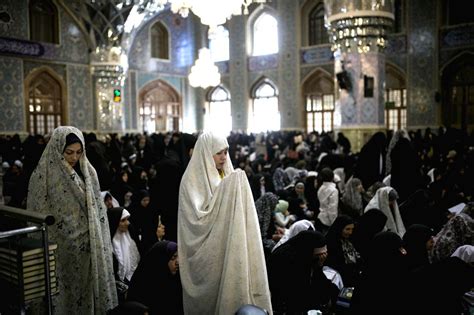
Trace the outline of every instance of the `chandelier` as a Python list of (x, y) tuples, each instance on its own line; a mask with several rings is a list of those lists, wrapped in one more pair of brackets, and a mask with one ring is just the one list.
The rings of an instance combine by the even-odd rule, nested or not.
[(190, 11), (200, 18), (202, 24), (209, 26), (211, 32), (219, 25), (223, 24), (234, 15), (248, 14), (248, 6), (253, 3), (265, 3), (267, 0), (155, 0), (162, 5), (169, 3), (173, 13), (178, 13), (185, 18), (188, 16)]
[(392, 1), (388, 0), (363, 0), (359, 1), (339, 0), (325, 0), (327, 26), (329, 33), (333, 51), (339, 50), (343, 52), (355, 52), (362, 53), (382, 51), (386, 45), (387, 34), (393, 26), (394, 18)]
[(219, 85), (220, 81), (220, 74), (217, 67), (212, 60), (209, 48), (201, 48), (199, 51), (199, 56), (195, 63), (191, 68), (191, 71), (188, 77), (190, 85), (194, 87), (200, 87), (204, 89), (211, 86), (215, 86)]

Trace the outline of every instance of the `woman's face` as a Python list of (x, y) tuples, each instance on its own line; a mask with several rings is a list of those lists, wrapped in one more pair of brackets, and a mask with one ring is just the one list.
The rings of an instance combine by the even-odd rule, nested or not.
[(65, 159), (68, 163), (70, 165), (73, 167), (77, 164), (77, 162), (80, 158), (83, 152), (83, 151), (82, 147), (80, 143), (74, 143), (69, 145), (64, 149), (63, 155)]
[(116, 229), (120, 232), (124, 232), (128, 231), (128, 227), (130, 223), (128, 219), (128, 217), (121, 219), (119, 223), (118, 229)]
[(145, 209), (149, 204), (150, 202), (150, 197), (147, 196), (143, 198), (142, 197), (141, 204)]
[(356, 191), (360, 193), (364, 192), (364, 188), (362, 184), (360, 184), (356, 187)]
[(434, 237), (431, 237), (426, 243), (426, 248), (428, 252), (431, 251), (434, 245)]
[(109, 196), (105, 198), (104, 201), (105, 204), (107, 209), (109, 209), (113, 208), (113, 202), (111, 197)]
[(346, 225), (343, 229), (341, 233), (341, 237), (345, 239), (348, 239), (352, 235), (354, 227), (354, 224), (351, 223), (351, 224)]
[(319, 266), (323, 266), (325, 261), (326, 260), (328, 255), (327, 251), (321, 252), (317, 249), (314, 249), (313, 253), (313, 257), (315, 260), (315, 261)]
[(301, 184), (297, 184), (295, 187), (295, 191), (297, 195), (301, 195), (304, 194), (305, 188), (305, 186)]
[(128, 181), (128, 173), (124, 172), (122, 175), (122, 178), (123, 182), (127, 183)]
[(226, 148), (222, 150), (213, 155), (213, 158), (217, 169), (219, 170), (223, 170), (223, 167), (226, 161), (227, 161), (227, 157), (228, 149)]
[(168, 263), (168, 266), (171, 274), (174, 275), (176, 274), (179, 268), (179, 264), (178, 253), (176, 252), (171, 258)]

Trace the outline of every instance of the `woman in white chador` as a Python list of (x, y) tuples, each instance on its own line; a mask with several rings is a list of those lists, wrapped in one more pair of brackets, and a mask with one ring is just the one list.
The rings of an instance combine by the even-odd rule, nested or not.
[(266, 269), (257, 216), (251, 190), (245, 173), (241, 170), (234, 170), (228, 153), (228, 144), (225, 138), (209, 133), (204, 133), (198, 138), (190, 161), (181, 181), (179, 196), (178, 229), (178, 252), (180, 259), (180, 273), (183, 290), (183, 301), (185, 314), (234, 314), (239, 307), (245, 304), (253, 304), (265, 309), (272, 313)]
[(387, 221), (385, 226), (385, 230), (391, 231), (397, 233), (401, 238), (405, 233), (405, 227), (399, 211), (398, 205), (397, 201), (398, 197), (396, 190), (391, 187), (387, 186), (388, 187), (382, 187), (377, 190), (375, 195), (370, 201), (366, 207), (364, 213), (371, 209), (378, 209), (387, 216)]

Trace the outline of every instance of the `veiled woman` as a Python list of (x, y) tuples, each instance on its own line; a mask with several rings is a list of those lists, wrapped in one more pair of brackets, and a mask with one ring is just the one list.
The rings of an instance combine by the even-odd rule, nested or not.
[(107, 216), (105, 206), (101, 197), (100, 188), (96, 172), (86, 157), (83, 134), (76, 128), (69, 126), (63, 126), (55, 129), (35, 170), (30, 178), (27, 205), (29, 210), (53, 214), (57, 222), (49, 228), (49, 236), (51, 241), (58, 244), (56, 255), (56, 272), (59, 289), (59, 293), (53, 297), (54, 314), (103, 314), (117, 305), (117, 297), (113, 272), (111, 242)]
[(263, 250), (257, 216), (251, 190), (245, 172), (241, 170), (234, 170), (229, 156), (227, 139), (210, 133), (204, 133), (198, 138), (190, 161), (181, 181), (179, 197), (178, 228), (178, 251), (180, 259), (180, 272), (183, 289), (184, 314), (232, 314), (243, 304), (253, 304), (272, 312)]

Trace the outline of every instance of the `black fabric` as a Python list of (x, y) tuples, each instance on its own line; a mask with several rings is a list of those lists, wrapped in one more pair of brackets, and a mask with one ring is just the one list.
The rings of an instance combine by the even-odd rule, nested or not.
[[(377, 181), (382, 181), (384, 177), (385, 173), (386, 142), (386, 138), (385, 134), (381, 132), (376, 132), (371, 138), (362, 148), (358, 156), (354, 172), (354, 176), (362, 180), (363, 185), (366, 190), (374, 183)], [(382, 169), (380, 169), (380, 158), (382, 158)]]
[(150, 311), (149, 315), (156, 315), (161, 314), (166, 315), (183, 314), (182, 295), (182, 290), (179, 272), (175, 275), (172, 275), (168, 266), (168, 262), (176, 252), (177, 246), (168, 246), (173, 242), (166, 241), (162, 241), (154, 244), (152, 248), (143, 256), (131, 280), (128, 293), (128, 301), (137, 301), (149, 307)]
[(366, 260), (368, 254), (370, 241), (378, 232), (382, 231), (385, 226), (387, 219), (386, 215), (382, 213), (379, 209), (370, 209), (362, 215), (359, 219), (355, 226), (352, 237), (352, 242), (356, 249), (361, 255), (364, 260)]
[(324, 247), (326, 243), (324, 236), (320, 232), (314, 231), (303, 231), (298, 234), (279, 247), (271, 254), (269, 262), (269, 281), (272, 298), (272, 303), (275, 312), (280, 311), (285, 311), (289, 314), (295, 314), (299, 312), (305, 312), (310, 309), (318, 309), (329, 300), (328, 293), (330, 296), (334, 288), (332, 284), (324, 275), (320, 266), (316, 266), (313, 256), (314, 249)]
[(406, 232), (403, 236), (403, 245), (407, 253), (407, 265), (410, 270), (418, 269), (429, 264), (428, 249), (427, 251), (426, 243), (435, 235), (432, 229), (425, 225), (419, 224), (413, 224), (407, 228)]

